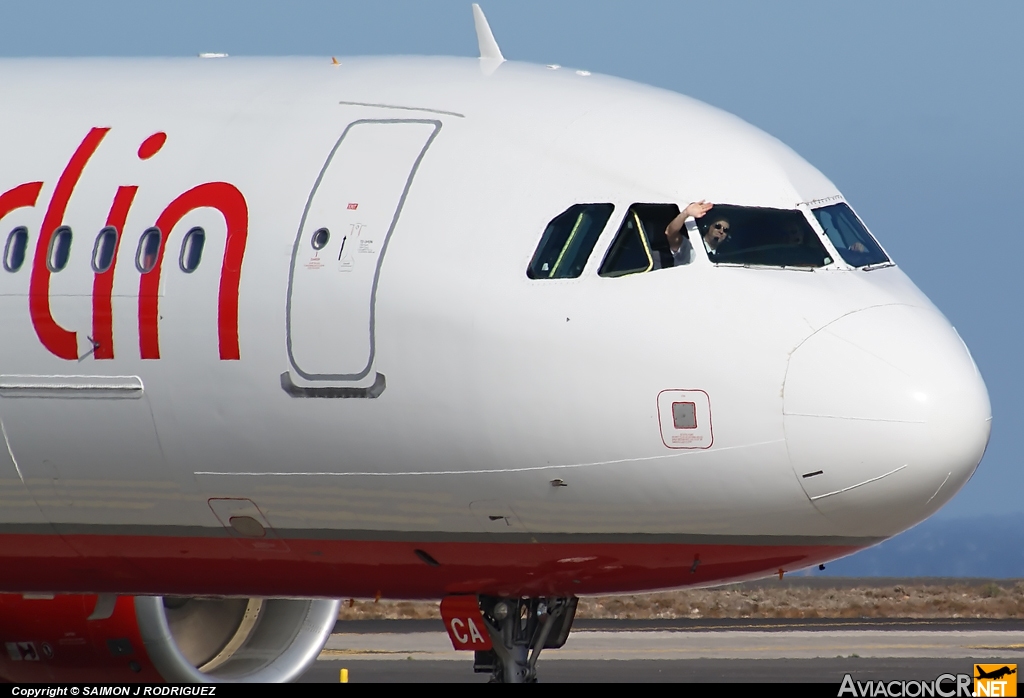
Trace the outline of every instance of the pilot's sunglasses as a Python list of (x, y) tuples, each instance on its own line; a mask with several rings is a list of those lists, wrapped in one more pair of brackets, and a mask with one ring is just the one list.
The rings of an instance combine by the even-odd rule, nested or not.
[(724, 226), (720, 223), (717, 223), (712, 226), (714, 229), (721, 230), (728, 232), (730, 227)]

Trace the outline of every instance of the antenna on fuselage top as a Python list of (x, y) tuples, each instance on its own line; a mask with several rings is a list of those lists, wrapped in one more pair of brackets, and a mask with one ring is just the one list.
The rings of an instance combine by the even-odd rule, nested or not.
[(479, 4), (473, 3), (472, 7), (481, 60), (490, 62), (492, 61), (496, 64), (506, 61), (505, 60), (496, 41), (486, 18)]

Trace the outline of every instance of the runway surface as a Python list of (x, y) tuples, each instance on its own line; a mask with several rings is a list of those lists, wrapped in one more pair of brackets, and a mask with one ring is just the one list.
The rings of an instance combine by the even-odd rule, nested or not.
[[(845, 672), (859, 680), (932, 679), (943, 673), (972, 673), (974, 661), (989, 663), (1024, 663), (1024, 621), (948, 620), (801, 620), (771, 621), (703, 620), (639, 621), (578, 621), (564, 648), (544, 652), (538, 665), (540, 680), (551, 682), (622, 681), (841, 682)], [(472, 673), (472, 653), (454, 651), (439, 621), (427, 621), (355, 621), (339, 624), (315, 666), (303, 677), (303, 681), (338, 681), (340, 668), (348, 668), (351, 682), (486, 682), (487, 676)]]

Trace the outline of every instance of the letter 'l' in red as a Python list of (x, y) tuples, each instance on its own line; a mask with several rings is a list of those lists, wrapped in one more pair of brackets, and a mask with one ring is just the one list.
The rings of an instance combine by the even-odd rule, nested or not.
[(62, 224), (67, 205), (85, 167), (110, 128), (92, 128), (77, 149), (66, 166), (57, 183), (44, 218), (34, 257), (29, 292), (29, 306), (32, 323), (41, 342), (51, 353), (63, 359), (78, 360), (77, 334), (63, 328), (56, 323), (51, 312), (49, 291), (50, 271), (47, 262), (51, 240), (56, 229)]

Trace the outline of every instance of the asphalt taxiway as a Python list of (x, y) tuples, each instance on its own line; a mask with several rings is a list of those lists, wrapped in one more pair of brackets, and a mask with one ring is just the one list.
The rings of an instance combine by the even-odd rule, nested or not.
[[(544, 652), (537, 667), (541, 682), (685, 681), (710, 682), (813, 682), (840, 683), (847, 672), (857, 680), (932, 679), (943, 673), (972, 673), (974, 663), (1024, 663), (1024, 620), (699, 620), (578, 621), (564, 648)], [(472, 672), (472, 654), (454, 651), (439, 621), (340, 621), (318, 661), (301, 680), (337, 683), (341, 668), (347, 669), (350, 682), (485, 682), (489, 677)]]

